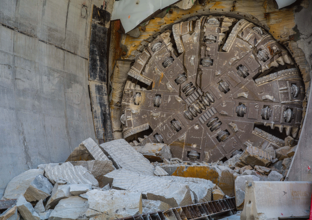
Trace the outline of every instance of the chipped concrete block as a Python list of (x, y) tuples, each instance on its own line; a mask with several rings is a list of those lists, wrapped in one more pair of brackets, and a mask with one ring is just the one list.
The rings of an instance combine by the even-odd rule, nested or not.
[(125, 190), (113, 190), (103, 191), (95, 189), (87, 192), (88, 202), (89, 208), (84, 215), (88, 218), (96, 216), (98, 217), (95, 219), (115, 219), (122, 218), (135, 215), (141, 213), (142, 213), (142, 196), (140, 192), (137, 192)]
[(160, 161), (164, 159), (170, 159), (172, 158), (172, 154), (171, 153), (170, 148), (168, 145), (161, 143), (147, 143), (142, 147), (137, 149), (138, 152), (144, 155), (144, 157), (145, 157), (151, 161)]
[(256, 164), (255, 168), (255, 172), (256, 171), (263, 175), (268, 175), (271, 171), (271, 169), (263, 166), (257, 166)]
[(240, 158), (241, 161), (246, 164), (250, 165), (254, 167), (256, 165), (262, 166), (266, 166), (270, 165), (272, 159), (273, 159), (271, 155), (267, 152), (260, 149), (256, 147), (250, 146), (248, 146), (243, 153)]
[(41, 213), (45, 212), (45, 208), (43, 202), (43, 200), (39, 200), (35, 206), (34, 209), (38, 214)]
[(94, 186), (98, 186), (98, 182), (89, 171), (85, 168), (81, 166), (73, 166), (70, 162), (66, 162), (61, 165), (50, 165), (50, 164), (45, 167), (45, 175), (53, 184), (57, 182), (59, 180), (64, 180), (68, 183), (73, 184), (90, 184)]
[(17, 199), (20, 195), (24, 194), (31, 183), (38, 175), (43, 175), (43, 173), (44, 171), (40, 169), (30, 169), (15, 177), (9, 182), (5, 190), (4, 195), (2, 199)]
[(24, 194), (25, 199), (29, 202), (30, 202), (47, 199), (46, 198), (50, 195), (53, 188), (53, 186), (49, 181), (47, 178), (42, 175), (38, 175), (31, 183)]
[(236, 205), (239, 210), (242, 209), (244, 202), (244, 195), (246, 186), (246, 182), (248, 182), (259, 181), (260, 179), (259, 177), (251, 175), (246, 175), (242, 176), (238, 176), (235, 181), (235, 193)]
[(82, 166), (88, 170), (98, 181), (99, 183), (99, 187), (104, 187), (103, 182), (102, 184), (103, 175), (104, 175), (114, 170), (115, 170), (112, 161), (108, 160), (104, 161), (94, 160), (90, 160), (92, 161), (69, 161), (75, 166)]
[(212, 192), (214, 185), (210, 180), (208, 180), (197, 178), (189, 178), (173, 176), (166, 176), (161, 179), (172, 180), (175, 182), (187, 185), (194, 194), (193, 203), (200, 203), (207, 202), (212, 200)]
[(276, 171), (272, 171), (268, 176), (268, 181), (280, 181), (283, 177), (283, 175)]
[(70, 187), (70, 194), (74, 196), (79, 195), (85, 193), (90, 190), (91, 190), (91, 185), (89, 184), (73, 184), (69, 185)]
[(79, 218), (80, 217), (87, 211), (88, 207), (88, 200), (82, 198), (78, 196), (75, 196), (64, 199), (63, 199), (59, 202), (51, 213), (49, 219), (50, 220), (74, 220)]
[(163, 169), (159, 166), (155, 166), (154, 175), (157, 176), (168, 176), (169, 174)]
[(40, 218), (38, 214), (36, 212), (31, 204), (32, 203), (27, 202), (23, 195), (20, 195), (18, 199), (16, 204), (18, 211), (23, 218), (23, 219), (28, 220), (40, 220)]
[(109, 160), (102, 150), (92, 138), (89, 138), (85, 140), (76, 148), (74, 150), (70, 155), (66, 161), (73, 161), (90, 160), (94, 160), (105, 161)]
[(192, 204), (191, 192), (189, 188), (186, 184), (182, 184), (177, 182), (173, 180), (168, 180), (163, 177), (157, 177), (148, 175), (144, 175), (126, 170), (122, 169), (117, 170), (105, 175), (108, 181), (112, 181), (112, 187), (117, 189), (121, 189), (141, 192), (141, 193), (145, 195), (147, 199), (154, 200), (159, 200), (164, 202), (168, 204), (173, 207), (187, 205)]
[(230, 196), (234, 196), (235, 192), (234, 187), (235, 178), (234, 178), (233, 174), (229, 168), (224, 166), (219, 166), (215, 169), (218, 170), (219, 175), (218, 182), (217, 184), (226, 195)]
[(20, 220), (20, 217), (18, 212), (17, 211), (17, 206), (13, 205), (15, 206), (13, 206), (9, 208), (1, 214), (0, 215), (0, 220)]
[(142, 213), (144, 214), (157, 212), (160, 211), (164, 211), (169, 209), (172, 208), (171, 206), (166, 203), (163, 202), (158, 200), (151, 200), (143, 199), (142, 202), (143, 209)]
[(63, 185), (55, 184), (53, 190), (52, 189), (52, 194), (48, 201), (47, 202), (46, 206), (46, 210), (52, 208), (54, 208), (61, 199), (67, 198), (71, 196), (70, 191), (70, 186), (68, 185)]
[(280, 160), (282, 160), (288, 157), (288, 153), (291, 149), (291, 147), (287, 146), (283, 146), (285, 147), (278, 148), (276, 151), (277, 158)]
[(212, 192), (212, 198), (214, 201), (222, 199), (224, 199), (225, 195), (223, 191), (216, 185), (215, 185)]
[(123, 168), (130, 171), (136, 172), (147, 175), (154, 175), (154, 167), (143, 155), (139, 153), (127, 142), (123, 139), (119, 139), (113, 141), (107, 142), (100, 145), (113, 162), (116, 168)]

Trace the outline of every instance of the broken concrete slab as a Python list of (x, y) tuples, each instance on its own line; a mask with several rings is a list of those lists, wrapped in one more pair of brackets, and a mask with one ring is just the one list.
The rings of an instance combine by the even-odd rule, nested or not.
[(30, 184), (30, 186), (29, 186), (24, 194), (25, 199), (29, 202), (37, 201), (46, 199), (51, 194), (53, 187), (53, 186), (47, 178), (42, 175), (38, 175)]
[(194, 198), (192, 198), (194, 204), (195, 203), (200, 203), (207, 202), (212, 200), (212, 192), (214, 185), (210, 180), (207, 180), (199, 178), (189, 178), (173, 176), (166, 176), (161, 179), (172, 180), (175, 182), (187, 185), (194, 194)]
[(250, 146), (248, 146), (243, 153), (240, 158), (241, 161), (245, 164), (246, 164), (250, 165), (254, 167), (256, 165), (263, 166), (267, 166), (271, 163), (272, 157), (269, 153), (260, 149), (256, 147)]
[(136, 172), (147, 175), (154, 175), (154, 167), (143, 155), (139, 153), (127, 142), (123, 139), (119, 139), (113, 141), (107, 142), (100, 145), (113, 162), (114, 166), (117, 168), (122, 168), (126, 169), (130, 171)]
[(95, 219), (114, 219), (123, 218), (141, 213), (142, 213), (142, 196), (140, 192), (137, 192), (125, 190), (113, 190), (103, 191), (95, 189), (87, 192), (88, 202), (89, 209), (86, 211), (85, 216), (88, 218), (96, 216), (98, 217)]
[(128, 170), (121, 169), (117, 170), (105, 175), (107, 182), (112, 182), (112, 187), (116, 189), (121, 189), (141, 192), (147, 199), (154, 200), (159, 200), (169, 204), (170, 206), (174, 207), (192, 204), (191, 192), (189, 186), (177, 182), (173, 180), (163, 179), (166, 177), (159, 177), (147, 175), (143, 175), (135, 172), (128, 171)]
[(219, 200), (224, 198), (225, 196), (224, 192), (216, 185), (213, 187), (212, 196), (212, 198), (214, 201)]
[(164, 211), (169, 209), (172, 208), (171, 206), (166, 203), (163, 202), (158, 200), (151, 200), (143, 199), (142, 202), (143, 211), (141, 212), (144, 214), (152, 213), (160, 211)]
[(226, 161), (224, 163), (225, 166), (234, 167), (238, 166), (236, 164), (240, 162), (240, 161), (239, 159), (241, 155), (241, 153), (239, 154), (237, 154), (232, 157)]
[(271, 171), (271, 169), (263, 166), (260, 166), (256, 165), (255, 167), (255, 171), (256, 171), (263, 175), (268, 175)]
[(16, 204), (18, 211), (23, 218), (23, 219), (28, 220), (39, 220), (40, 218), (38, 214), (36, 212), (31, 204), (32, 203), (27, 202), (23, 195), (22, 196), (21, 194), (17, 200), (17, 204)]
[(15, 177), (9, 182), (5, 190), (4, 195), (2, 199), (17, 199), (20, 195), (24, 194), (32, 181), (39, 175), (43, 175), (44, 171), (40, 169), (30, 169)]
[(171, 148), (167, 145), (162, 143), (148, 143), (141, 147), (137, 147), (135, 148), (138, 152), (142, 154), (148, 159), (153, 162), (157, 161), (161, 161), (165, 159), (171, 159), (172, 157), (172, 155), (170, 149)]
[(239, 210), (241, 210), (243, 206), (244, 202), (246, 183), (249, 183), (255, 181), (259, 181), (260, 179), (259, 177), (251, 175), (246, 175), (242, 176), (238, 176), (235, 181), (235, 193), (236, 205)]
[(282, 160), (288, 157), (288, 153), (291, 149), (291, 147), (289, 146), (283, 146), (285, 147), (278, 148), (276, 151), (276, 155), (279, 160)]
[(73, 161), (90, 160), (94, 160), (105, 161), (109, 160), (102, 150), (98, 145), (92, 138), (89, 138), (85, 140), (76, 148), (74, 150), (70, 155), (66, 161)]
[(283, 175), (276, 171), (272, 171), (268, 176), (268, 181), (280, 181), (283, 177)]
[(108, 160), (104, 161), (94, 160), (90, 160), (92, 161), (69, 161), (75, 166), (82, 166), (88, 170), (98, 181), (99, 183), (99, 187), (104, 187), (103, 182), (102, 184), (103, 175), (104, 175), (114, 170), (115, 170), (112, 161)]
[(45, 208), (43, 202), (43, 200), (39, 200), (35, 206), (34, 209), (38, 214), (41, 213), (45, 212)]
[(80, 217), (87, 211), (88, 207), (88, 200), (82, 198), (78, 196), (75, 196), (64, 199), (60, 200), (60, 201), (56, 206), (50, 215), (49, 220), (74, 220), (79, 218)]
[(68, 183), (73, 184), (90, 184), (94, 186), (99, 186), (98, 182), (90, 172), (85, 168), (81, 166), (73, 166), (70, 162), (66, 162), (61, 165), (49, 164), (45, 167), (45, 176), (54, 184), (59, 180), (64, 180)]
[(163, 169), (159, 166), (155, 166), (154, 175), (157, 176), (168, 176), (168, 173)]
[(50, 215), (51, 214), (53, 210), (51, 209), (48, 210), (44, 212), (40, 213), (38, 213), (38, 214), (40, 218), (40, 220), (45, 220), (49, 219)]
[(90, 190), (91, 190), (91, 185), (89, 184), (71, 184), (69, 185), (70, 189), (70, 194), (74, 196), (78, 196), (79, 195), (85, 193)]
[(17, 211), (17, 206), (13, 205), (15, 206), (13, 206), (9, 208), (1, 214), (0, 215), (0, 220), (20, 220), (20, 217), (18, 212)]
[(268, 219), (277, 220), (280, 218), (290, 217), (293, 216), (300, 217), (309, 216), (310, 205), (311, 203), (312, 186), (312, 182), (301, 182), (297, 181), (293, 182), (289, 181), (277, 182), (261, 182), (255, 181), (248, 187), (246, 187), (245, 196), (245, 200), (249, 202), (244, 204), (244, 208), (241, 214), (241, 220), (258, 219)]
[(51, 196), (47, 202), (46, 206), (46, 210), (52, 208), (54, 208), (61, 199), (67, 198), (71, 196), (70, 191), (70, 186), (68, 185), (63, 185), (55, 184), (53, 189), (52, 192)]

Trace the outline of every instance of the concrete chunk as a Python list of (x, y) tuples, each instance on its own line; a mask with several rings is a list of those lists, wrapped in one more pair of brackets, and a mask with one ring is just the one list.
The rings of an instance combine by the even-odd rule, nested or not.
[(109, 180), (112, 181), (113, 188), (120, 189), (135, 191), (141, 192), (147, 199), (154, 200), (159, 200), (164, 202), (174, 207), (192, 204), (191, 193), (189, 188), (186, 184), (182, 184), (177, 182), (173, 180), (169, 180), (159, 177), (144, 175), (126, 170), (120, 169), (121, 170), (116, 170), (104, 176)]
[(55, 184), (53, 190), (52, 189), (52, 194), (48, 201), (46, 205), (46, 210), (52, 208), (54, 208), (61, 199), (67, 198), (71, 196), (70, 191), (70, 186), (68, 185), (63, 185)]
[(27, 202), (23, 195), (21, 195), (17, 200), (17, 204), (16, 204), (18, 211), (23, 218), (23, 219), (28, 220), (39, 220), (40, 218), (38, 214), (35, 211), (31, 203)]
[(87, 211), (88, 207), (88, 200), (82, 198), (78, 196), (74, 196), (64, 199), (62, 199), (57, 205), (51, 213), (49, 219), (50, 220), (74, 220), (80, 217)]
[(43, 204), (43, 200), (39, 200), (35, 206), (34, 209), (38, 214), (41, 213), (45, 212), (45, 208)]
[(53, 186), (49, 181), (49, 180), (42, 175), (38, 175), (31, 183), (30, 185), (24, 194), (25, 199), (29, 202), (35, 201), (42, 200), (46, 199), (50, 195), (53, 188)]
[(98, 215), (97, 219), (115, 219), (122, 218), (135, 215), (141, 213), (142, 213), (142, 197), (141, 193), (137, 192), (120, 190), (113, 190), (103, 191), (95, 189), (87, 192), (89, 208), (85, 214), (86, 217), (89, 218)]
[(127, 142), (123, 139), (119, 139), (113, 141), (107, 142), (100, 145), (113, 162), (116, 168), (122, 168), (131, 171), (136, 172), (147, 175), (154, 175), (154, 167), (143, 155), (139, 153)]
[(5, 191), (4, 195), (2, 199), (17, 199), (20, 195), (24, 194), (31, 183), (38, 175), (43, 175), (43, 173), (44, 171), (40, 169), (30, 169), (15, 177), (9, 182), (5, 190)]
[(98, 186), (98, 182), (89, 171), (85, 168), (81, 166), (73, 166), (70, 162), (66, 162), (61, 165), (50, 165), (50, 164), (45, 167), (45, 175), (53, 184), (57, 182), (59, 179), (64, 180), (68, 183), (73, 184), (90, 184), (94, 186)]
[(89, 184), (71, 184), (70, 187), (70, 194), (74, 196), (79, 195), (85, 193), (90, 190), (91, 190), (91, 185)]
[(168, 176), (168, 173), (163, 169), (159, 166), (155, 166), (154, 175), (157, 176)]
[(215, 186), (213, 189), (212, 194), (212, 198), (214, 201), (222, 199), (224, 199), (225, 195), (223, 191), (216, 185)]
[(311, 203), (312, 186), (312, 182), (303, 182), (297, 181), (293, 182), (289, 181), (275, 182), (262, 182), (254, 181), (250, 187), (246, 187), (245, 196), (245, 200), (249, 202), (244, 204), (244, 208), (241, 214), (241, 220), (259, 219), (263, 219), (278, 220), (279, 218), (292, 217), (290, 216), (302, 217), (309, 216), (310, 205)]
[(8, 208), (6, 211), (1, 214), (0, 215), (0, 220), (20, 220), (20, 217), (17, 211), (17, 207), (15, 206), (11, 206), (13, 207)]
[(92, 160), (107, 161), (109, 160), (102, 150), (92, 138), (89, 138), (85, 140), (76, 148), (74, 150), (70, 155), (66, 161), (76, 161), (87, 160), (91, 159)]
[(92, 160), (90, 161), (69, 161), (75, 166), (82, 166), (88, 170), (98, 181), (99, 183), (99, 187), (104, 187), (103, 183), (102, 183), (104, 175), (114, 170), (115, 170), (112, 161), (108, 160), (106, 161)]
[(151, 200), (143, 199), (142, 202), (143, 209), (142, 213), (144, 214), (157, 212), (160, 211), (164, 211), (169, 209), (172, 208), (171, 206), (166, 203), (162, 202), (163, 201)]
[(276, 171), (272, 171), (268, 176), (268, 181), (281, 181), (281, 180), (283, 177), (283, 175)]
[(242, 176), (238, 176), (235, 181), (235, 193), (236, 205), (239, 210), (242, 209), (244, 202), (246, 184), (247, 182), (249, 183), (255, 181), (259, 181), (260, 179), (259, 177), (251, 175), (244, 175)]
[(240, 158), (241, 161), (245, 164), (246, 164), (250, 165), (254, 167), (256, 165), (263, 166), (267, 166), (271, 163), (272, 157), (269, 153), (260, 149), (256, 147), (250, 146), (248, 146), (243, 153)]
[(144, 155), (144, 157), (145, 157), (151, 161), (160, 161), (164, 159), (170, 159), (172, 158), (172, 154), (171, 153), (170, 148), (168, 145), (161, 143), (148, 143), (143, 146), (144, 147), (139, 147), (135, 148), (138, 152)]

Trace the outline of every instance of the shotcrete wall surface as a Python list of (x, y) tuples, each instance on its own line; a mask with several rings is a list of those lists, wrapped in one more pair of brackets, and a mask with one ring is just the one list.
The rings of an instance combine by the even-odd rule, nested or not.
[(30, 168), (35, 168), (38, 164), (54, 162), (63, 162), (74, 148), (82, 141), (88, 137), (95, 138), (88, 88), (88, 69), (90, 22), (92, 4), (100, 6), (104, 1), (86, 0), (0, 0), (0, 108), (0, 199), (7, 184), (13, 177)]

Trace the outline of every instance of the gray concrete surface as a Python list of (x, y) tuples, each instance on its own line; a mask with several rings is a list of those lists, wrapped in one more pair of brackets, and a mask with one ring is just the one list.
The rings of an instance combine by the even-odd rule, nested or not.
[(60, 0), (56, 1), (48, 0), (0, 0), (0, 119), (0, 198), (6, 185), (13, 177), (30, 168), (35, 168), (38, 164), (65, 161), (72, 150), (88, 137), (95, 139), (88, 89), (88, 61), (90, 20), (92, 4), (101, 5), (104, 1), (96, 0)]

